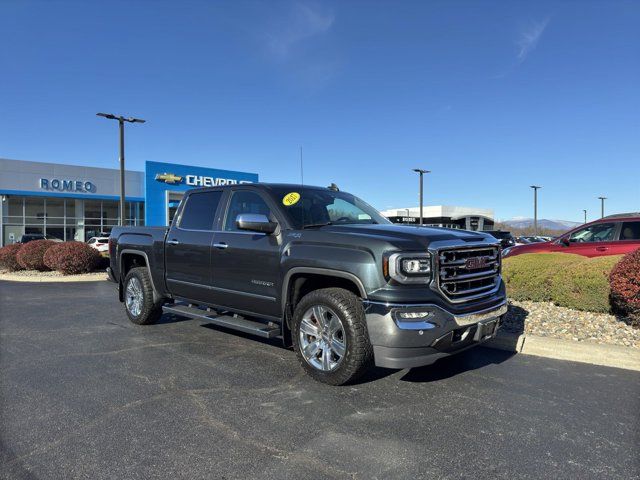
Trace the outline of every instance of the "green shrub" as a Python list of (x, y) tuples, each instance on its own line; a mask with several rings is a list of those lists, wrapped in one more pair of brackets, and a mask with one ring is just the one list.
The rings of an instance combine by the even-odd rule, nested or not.
[(19, 263), (17, 259), (17, 254), (23, 245), (18, 243), (14, 243), (1, 248), (0, 249), (0, 269), (5, 269), (9, 271), (13, 271), (22, 270), (23, 268)]
[(578, 255), (561, 253), (538, 253), (534, 254), (524, 254), (504, 259), (502, 272), (507, 289), (508, 296), (515, 300), (528, 300), (541, 302), (552, 301), (552, 292), (551, 282), (552, 278), (558, 271), (581, 262), (586, 258)]
[(563, 253), (544, 254), (525, 254), (505, 259), (503, 265), (503, 276), (509, 297), (515, 300), (525, 300), (543, 302), (552, 302), (557, 305), (574, 309), (595, 312), (610, 312), (610, 297), (609, 274), (622, 256), (608, 256), (592, 258)]
[(607, 313), (611, 310), (609, 301), (610, 291), (609, 275), (614, 266), (619, 262), (622, 255), (586, 258), (581, 262), (566, 266), (555, 274), (552, 279), (552, 291), (551, 298), (554, 303), (558, 305), (578, 310)]

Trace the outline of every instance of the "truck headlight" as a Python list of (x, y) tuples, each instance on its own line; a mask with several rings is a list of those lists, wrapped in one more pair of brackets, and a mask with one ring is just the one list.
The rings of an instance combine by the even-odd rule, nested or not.
[(388, 262), (389, 277), (401, 283), (428, 283), (431, 278), (431, 255), (428, 253), (397, 253), (390, 256)]

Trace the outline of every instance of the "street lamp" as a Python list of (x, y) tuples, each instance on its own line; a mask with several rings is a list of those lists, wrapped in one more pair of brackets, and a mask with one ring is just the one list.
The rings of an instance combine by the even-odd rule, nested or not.
[(604, 202), (607, 198), (608, 197), (601, 196), (599, 197), (598, 197), (601, 201), (601, 218), (604, 218)]
[(419, 173), (419, 180), (420, 184), (419, 189), (419, 196), (420, 214), (420, 218), (419, 223), (421, 227), (423, 224), (423, 175), (426, 173), (431, 173), (431, 171), (415, 168), (417, 169), (413, 169), (413, 171)]
[(145, 123), (145, 120), (131, 117), (127, 118), (123, 116), (117, 116), (112, 114), (102, 113), (98, 113), (95, 115), (109, 119), (118, 120), (119, 124), (120, 152), (120, 203), (119, 207), (120, 213), (120, 219), (119, 224), (124, 226), (125, 220), (125, 166), (124, 143), (124, 122), (135, 123)]
[(530, 186), (534, 191), (534, 233), (537, 237), (538, 232), (537, 219), (537, 190), (543, 187), (540, 186), (532, 185)]
[(584, 215), (584, 222), (586, 225), (587, 221), (587, 210), (585, 209), (583, 209)]

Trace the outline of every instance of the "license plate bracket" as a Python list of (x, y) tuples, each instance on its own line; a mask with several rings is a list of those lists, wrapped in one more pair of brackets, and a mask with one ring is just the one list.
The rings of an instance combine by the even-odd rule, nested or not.
[(483, 321), (478, 323), (474, 337), (474, 341), (481, 341), (491, 337), (494, 335), (497, 327), (498, 319), (497, 318), (489, 320)]

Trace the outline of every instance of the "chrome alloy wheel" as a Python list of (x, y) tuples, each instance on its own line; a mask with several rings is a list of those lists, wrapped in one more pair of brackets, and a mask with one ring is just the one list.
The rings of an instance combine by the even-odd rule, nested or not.
[(331, 371), (338, 367), (346, 353), (346, 336), (342, 322), (336, 313), (327, 307), (320, 305), (315, 305), (305, 312), (300, 323), (299, 342), (302, 355), (309, 364), (320, 371)]
[(126, 288), (125, 297), (126, 307), (130, 314), (135, 317), (139, 316), (142, 310), (143, 302), (143, 292), (141, 284), (139, 280), (134, 276), (132, 276), (129, 281)]

